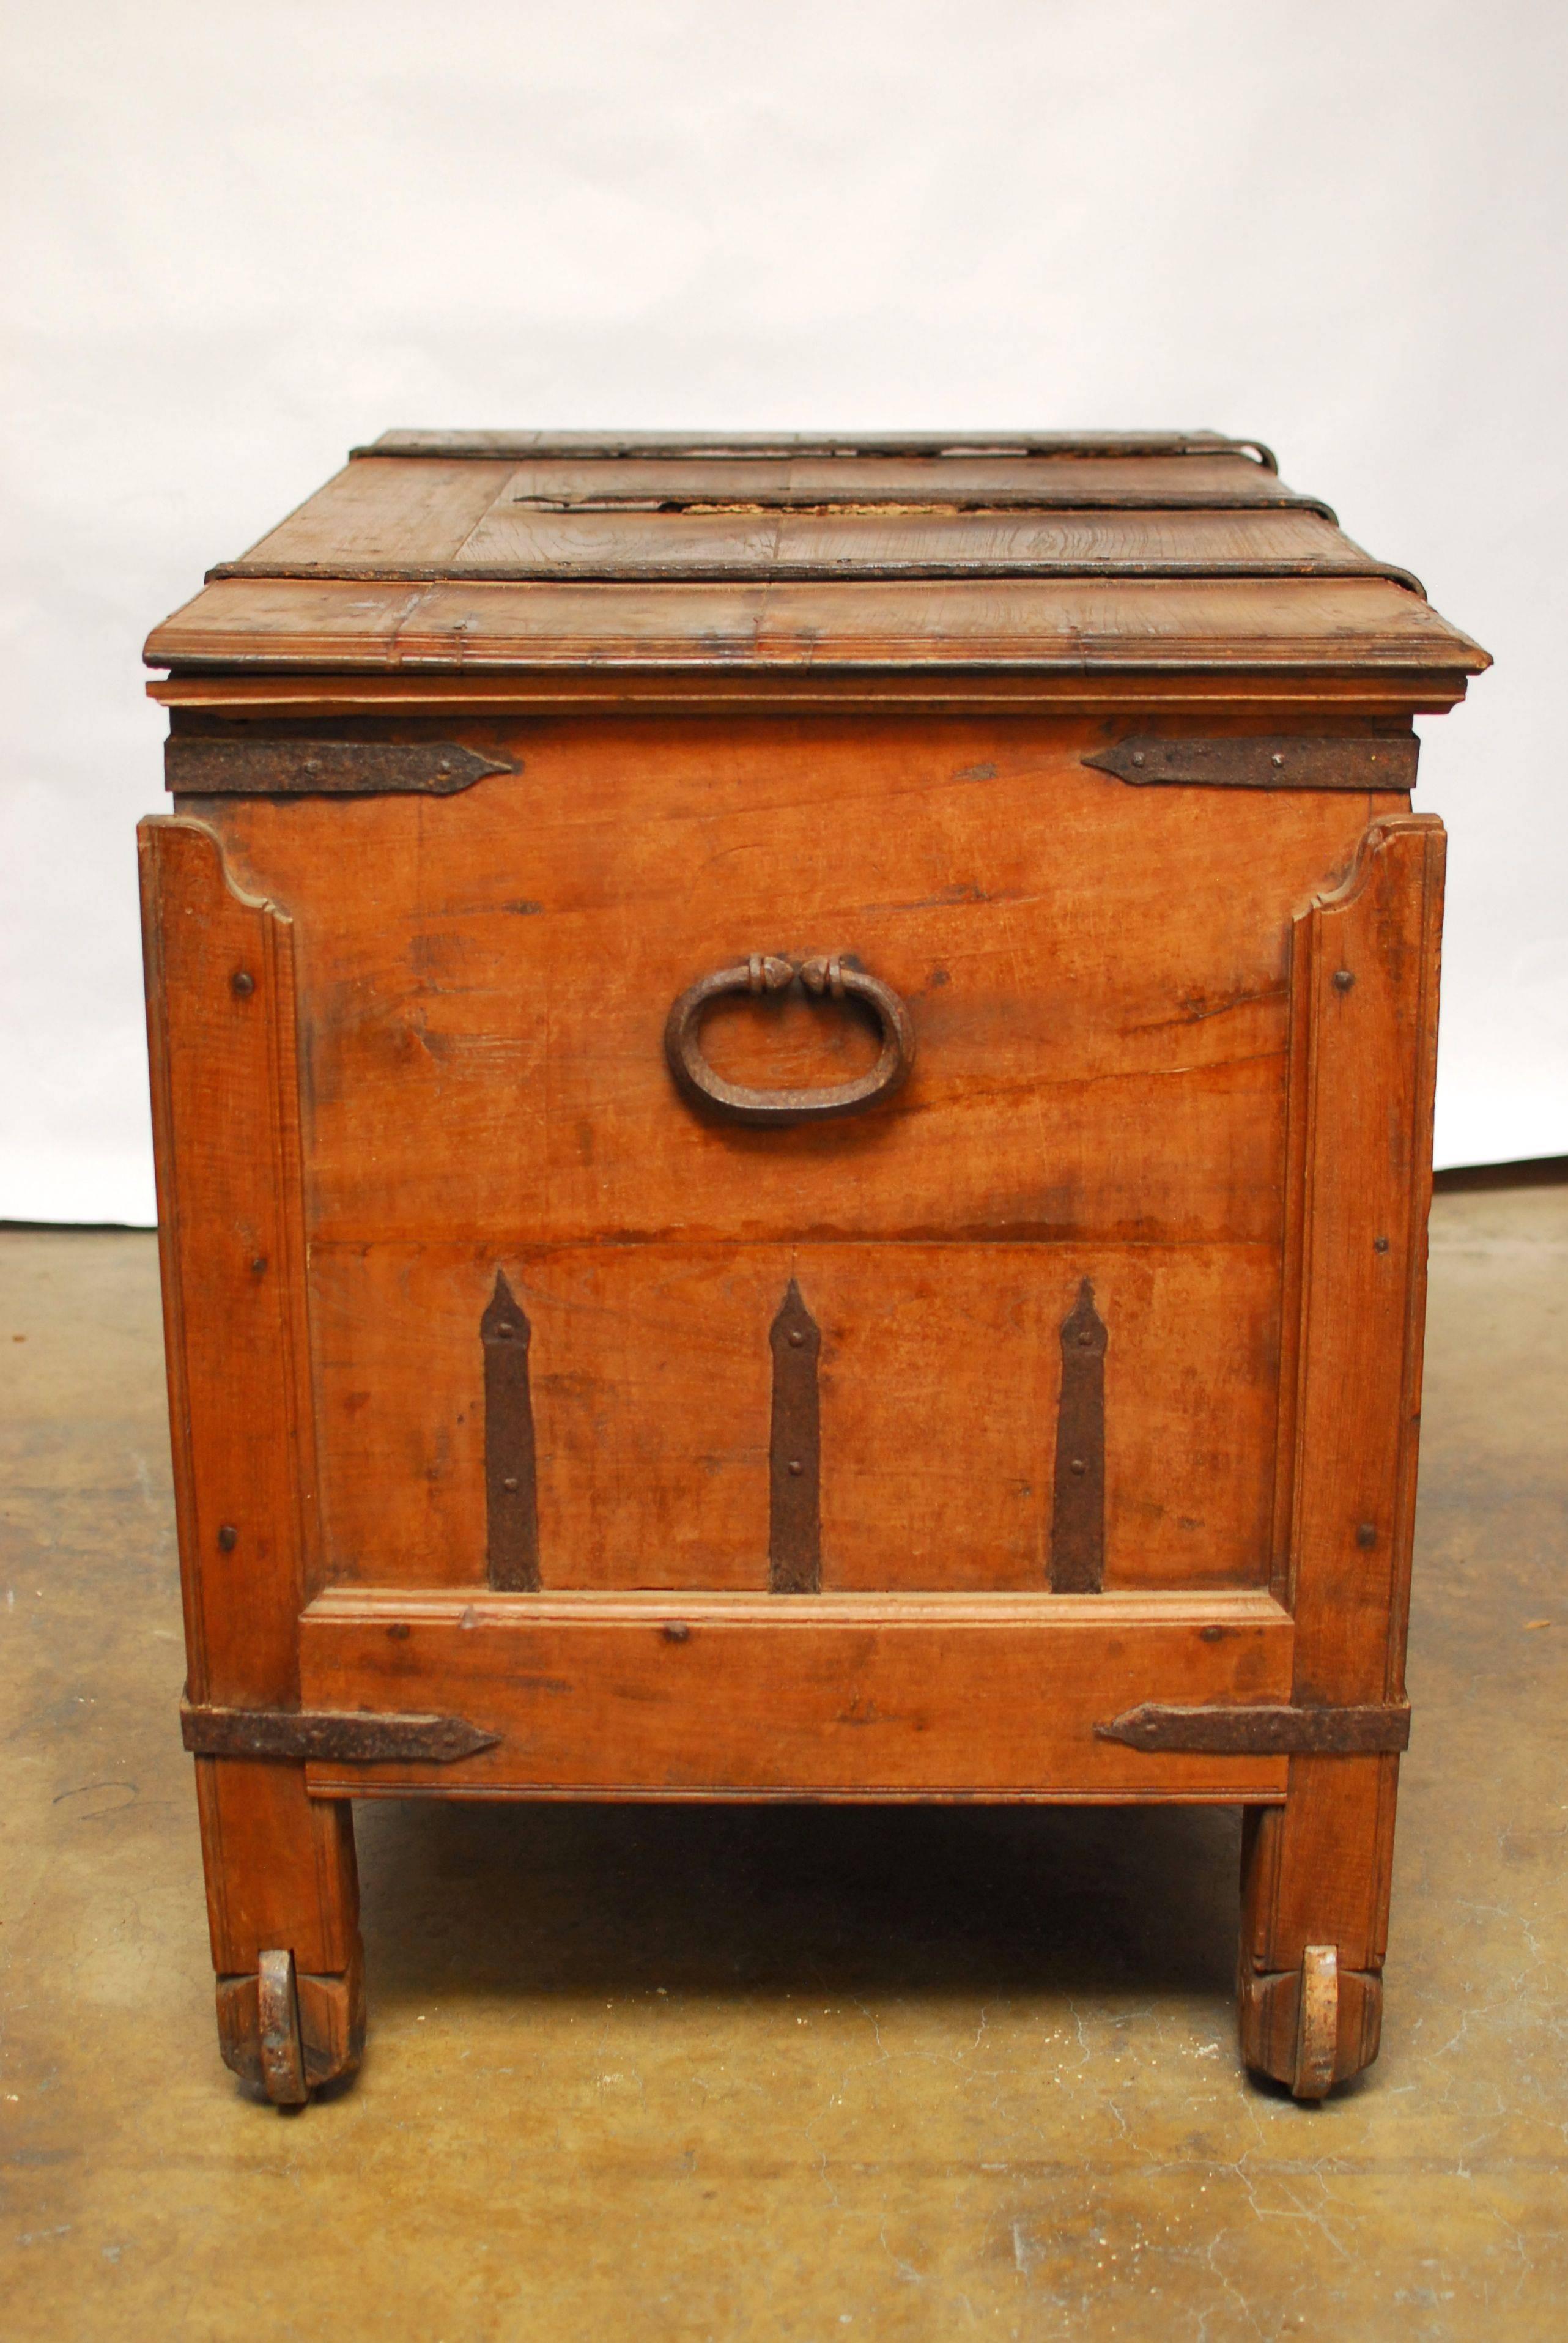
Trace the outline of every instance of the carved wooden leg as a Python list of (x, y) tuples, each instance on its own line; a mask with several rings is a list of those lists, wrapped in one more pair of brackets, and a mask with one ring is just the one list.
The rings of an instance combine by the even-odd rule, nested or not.
[(365, 2025), (362, 1949), (357, 1926), (357, 1887), (350, 1804), (314, 1800), (306, 1796), (303, 1768), (292, 1763), (203, 1758), (196, 1763), (217, 1998), (219, 2040), (226, 2065), (281, 2105), (300, 2104), (313, 2087), (355, 2069), (362, 2053)]
[[(142, 826), (150, 1041), (174, 1459), (190, 1695), (195, 1702), (267, 1710), (298, 1701), (298, 1615), (322, 1581), (316, 1528), (292, 927), (286, 915), (233, 886), (217, 838), (197, 821), (156, 818)], [(223, 2052), (230, 2067), (282, 2098), (352, 2069), (363, 2043), (363, 1995), (352, 1829), (347, 1805), (308, 1800), (299, 1763), (201, 1757), (196, 1771)]]
[(1248, 2066), (1290, 2085), (1296, 2097), (1313, 2101), (1371, 2064), (1378, 2054), (1398, 1760), (1394, 1757), (1292, 1759), (1287, 1805), (1250, 1810), (1243, 1844), (1243, 1908), (1238, 1992), (1241, 2050)]

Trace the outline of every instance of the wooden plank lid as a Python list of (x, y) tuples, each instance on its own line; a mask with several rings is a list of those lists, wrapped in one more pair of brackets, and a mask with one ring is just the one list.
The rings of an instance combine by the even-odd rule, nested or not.
[(1266, 446), (1211, 432), (775, 435), (402, 431), (355, 451), (345, 469), (242, 558), (210, 570), (204, 590), (148, 639), (148, 663), (176, 670), (374, 672), (706, 668), (729, 670), (970, 669), (1039, 671), (1305, 670), (1447, 674), (1456, 684), (1490, 663), (1481, 649), (1438, 617), (1411, 573), (1374, 558), (1340, 532), (1330, 507), (1283, 484)]

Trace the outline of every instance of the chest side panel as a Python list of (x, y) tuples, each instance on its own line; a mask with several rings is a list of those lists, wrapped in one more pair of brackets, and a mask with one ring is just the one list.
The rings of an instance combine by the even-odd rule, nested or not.
[[(518, 1236), (551, 1243), (632, 1237), (1060, 1236), (1089, 1228), (1141, 1241), (1277, 1236), (1288, 920), (1302, 900), (1348, 869), (1370, 802), (1358, 794), (1133, 789), (1080, 762), (1099, 732), (1022, 722), (723, 722), (542, 723), (464, 734), (523, 763), (455, 797), (230, 803), (218, 817), (236, 872), (294, 913), (301, 928), (303, 1082), (311, 1237), (326, 1242)], [(673, 1093), (661, 1042), (668, 1005), (695, 978), (753, 951), (853, 953), (910, 1004), (920, 1042), (915, 1075), (883, 1111), (825, 1126), (756, 1132), (694, 1116)], [(859, 1041), (851, 1021), (812, 1017), (795, 999), (778, 1045), (772, 1020), (731, 1033), (720, 1070), (790, 1081)]]
[[(1105, 742), (1099, 725), (1042, 720), (536, 721), (455, 727), (453, 736), (521, 766), (448, 799), (246, 801), (211, 809), (236, 876), (295, 919), (312, 1336), (328, 1569), (374, 1584), (481, 1583), (497, 1478), (487, 1479), (484, 1315), (502, 1272), (525, 1320), (538, 1569), (546, 1585), (768, 1585), (774, 1493), (771, 1323), (793, 1279), (816, 1328), (819, 1568), (824, 1587), (1042, 1585), (1057, 1521), (1063, 1323), (1087, 1281), (1102, 1329), (1103, 1571), (1107, 1585), (1258, 1584), (1269, 1578), (1285, 1183), (1287, 990), (1292, 916), (1348, 870), (1374, 802), (1360, 793), (1133, 789), (1080, 760)], [(909, 1081), (868, 1113), (786, 1129), (739, 1128), (696, 1109), (673, 1084), (661, 1039), (670, 1002), (699, 977), (752, 955), (850, 955), (905, 1003), (917, 1043)], [(807, 998), (728, 998), (702, 1027), (706, 1054), (724, 1078), (766, 1088), (849, 1080), (876, 1058), (877, 1039), (851, 1003)]]

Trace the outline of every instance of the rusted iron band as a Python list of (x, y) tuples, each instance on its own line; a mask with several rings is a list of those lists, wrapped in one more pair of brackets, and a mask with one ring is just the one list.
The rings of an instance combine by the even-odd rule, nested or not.
[(772, 460), (900, 457), (970, 458), (1041, 456), (1106, 458), (1245, 455), (1271, 472), (1278, 472), (1274, 453), (1261, 440), (1205, 431), (1076, 432), (1000, 431), (981, 433), (882, 432), (749, 434), (666, 432), (396, 430), (349, 451), (350, 458), (391, 458), (517, 461), (614, 459), (669, 460)]
[(466, 789), (485, 776), (516, 771), (516, 766), (448, 741), (391, 742), (309, 739), (220, 739), (199, 734), (173, 734), (165, 742), (165, 786), (176, 795), (347, 796), (415, 793), (446, 796)]
[(1084, 1277), (1073, 1309), (1060, 1327), (1061, 1382), (1058, 1420), (1049, 1584), (1055, 1593), (1098, 1593), (1102, 1590), (1104, 1567), (1104, 1360), (1108, 1340), (1107, 1329), (1095, 1310), (1092, 1283)]
[(1186, 1705), (1143, 1704), (1094, 1727), (1096, 1736), (1150, 1753), (1179, 1752), (1221, 1755), (1394, 1755), (1408, 1748), (1411, 1714), (1406, 1704), (1342, 1705), (1241, 1704)]
[[(897, 1091), (908, 1078), (915, 1059), (916, 1033), (907, 1006), (888, 984), (837, 954), (799, 960), (755, 951), (746, 960), (705, 974), (678, 996), (670, 1008), (665, 1028), (665, 1057), (685, 1098), (728, 1121), (751, 1125), (779, 1126), (837, 1118), (873, 1107)], [(717, 1073), (702, 1051), (699, 1026), (711, 1002), (728, 994), (779, 996), (798, 980), (809, 996), (823, 1000), (859, 1001), (877, 1018), (882, 1041), (878, 1060), (869, 1071), (848, 1081), (819, 1087), (769, 1091), (732, 1082)]]
[[(1360, 557), (1140, 558), (1135, 557), (1063, 557), (977, 550), (967, 556), (867, 557), (849, 549), (837, 558), (775, 553), (723, 558), (648, 552), (644, 558), (605, 558), (579, 538), (569, 558), (430, 564), (324, 564), (229, 563), (207, 572), (206, 582), (243, 579), (335, 583), (525, 583), (568, 578), (576, 583), (859, 583), (1002, 578), (1169, 581), (1310, 579), (1392, 582), (1425, 598), (1421, 581), (1406, 568)], [(1036, 496), (1024, 506), (1004, 498), (893, 505), (926, 518), (1005, 511), (1014, 519), (1029, 513), (1105, 509), (1109, 501), (1086, 493), (1045, 503)], [(706, 501), (698, 508), (704, 516), (797, 511), (829, 517), (836, 508), (819, 500), (808, 505), (760, 497), (729, 508)], [(642, 511), (640, 500), (618, 505), (603, 499), (572, 503), (518, 500), (520, 509), (581, 519), (595, 513)], [(1201, 510), (1213, 503), (1186, 505), (1168, 497), (1150, 502), (1149, 510)], [(678, 500), (659, 500), (658, 512), (683, 509)], [(1117, 510), (1140, 509), (1124, 496), (1114, 504)]]
[(196, 1755), (363, 1763), (409, 1761), (442, 1765), (453, 1763), (496, 1745), (502, 1736), (478, 1728), (462, 1717), (419, 1713), (380, 1714), (321, 1710), (284, 1711), (211, 1705), (181, 1702), (184, 1746)]
[(485, 1466), (487, 1509), (487, 1572), (491, 1587), (532, 1593), (540, 1587), (536, 1475), (536, 1446), (529, 1374), (530, 1323), (501, 1270), (498, 1270), (493, 1295), (481, 1318), (485, 1390)]
[(1413, 734), (1392, 734), (1314, 738), (1291, 735), (1201, 739), (1131, 738), (1081, 759), (1085, 765), (1110, 773), (1130, 784), (1253, 788), (1264, 789), (1326, 789), (1408, 791), (1415, 787), (1420, 742)]
[(820, 1592), (819, 1433), (819, 1364), (821, 1335), (792, 1277), (769, 1332), (773, 1363), (770, 1449), (769, 1588), (775, 1594)]

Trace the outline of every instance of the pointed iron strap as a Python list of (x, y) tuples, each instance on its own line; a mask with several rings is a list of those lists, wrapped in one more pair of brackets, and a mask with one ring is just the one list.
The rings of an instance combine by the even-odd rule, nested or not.
[(769, 1587), (776, 1594), (816, 1593), (820, 1591), (819, 1449), (819, 1363), (821, 1335), (792, 1277), (770, 1330), (773, 1367), (770, 1458)]
[(360, 1763), (392, 1762), (449, 1765), (496, 1745), (501, 1736), (476, 1726), (462, 1717), (418, 1713), (371, 1713), (316, 1710), (285, 1711), (205, 1705), (184, 1701), (181, 1705), (183, 1744), (192, 1754), (213, 1756)]
[(1419, 744), (1412, 732), (1339, 737), (1242, 736), (1203, 739), (1146, 737), (1130, 739), (1082, 759), (1083, 763), (1131, 783), (1284, 789), (1332, 789), (1407, 792), (1415, 787)]
[(200, 734), (174, 734), (165, 748), (166, 787), (179, 795), (364, 795), (417, 793), (446, 796), (464, 789), (487, 775), (516, 771), (519, 768), (448, 741), (389, 742), (308, 739), (216, 738)]
[(1395, 1755), (1409, 1746), (1410, 1709), (1402, 1704), (1329, 1706), (1253, 1704), (1185, 1705), (1151, 1703), (1140, 1705), (1094, 1727), (1096, 1736), (1150, 1753), (1179, 1752), (1220, 1755)]
[(485, 1454), (487, 1576), (490, 1586), (513, 1591), (537, 1592), (540, 1585), (536, 1486), (536, 1448), (529, 1375), (530, 1323), (501, 1270), (498, 1270), (493, 1295), (481, 1318), (485, 1388)]
[(1049, 1584), (1057, 1593), (1098, 1593), (1102, 1591), (1104, 1563), (1104, 1360), (1108, 1340), (1107, 1330), (1095, 1309), (1092, 1282), (1083, 1278), (1074, 1308), (1060, 1328), (1062, 1360), (1057, 1438)]

